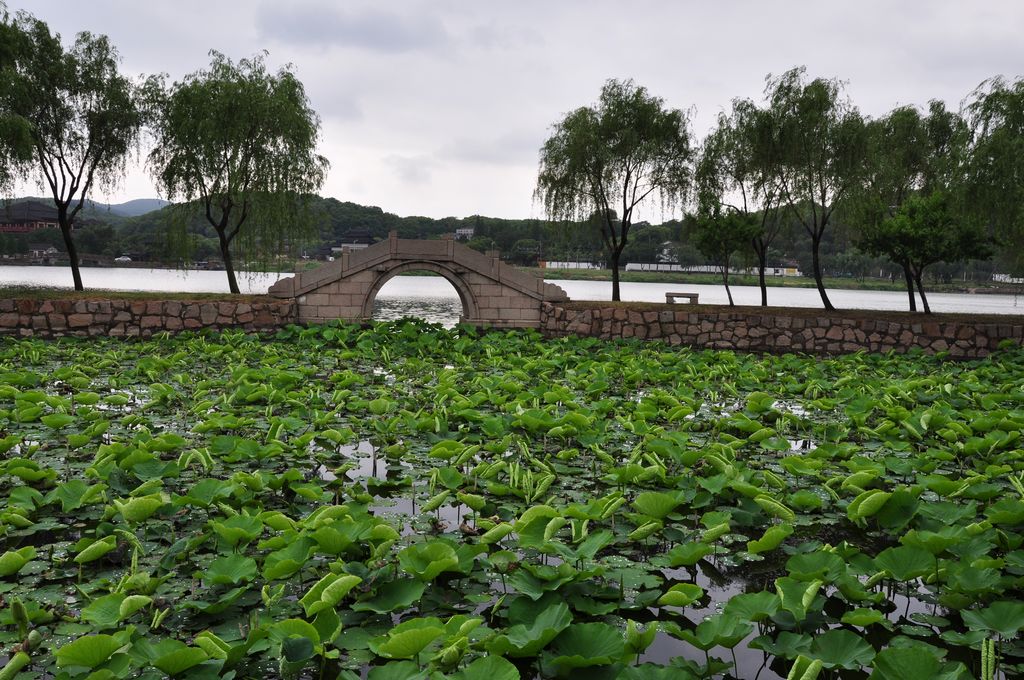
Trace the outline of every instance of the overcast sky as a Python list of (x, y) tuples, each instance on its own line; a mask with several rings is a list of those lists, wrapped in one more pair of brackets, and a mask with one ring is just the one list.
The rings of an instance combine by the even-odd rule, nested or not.
[[(236, 60), (266, 49), (271, 66), (292, 63), (322, 121), (321, 152), (332, 164), (322, 195), (383, 208), (401, 215), (539, 217), (542, 209), (532, 199), (539, 149), (556, 120), (574, 108), (595, 102), (604, 80), (631, 78), (672, 107), (691, 111), (694, 131), (701, 139), (734, 97), (761, 99), (766, 77), (805, 64), (809, 76), (839, 77), (848, 83), (847, 93), (864, 114), (878, 117), (895, 106), (941, 99), (954, 109), (982, 80), (1000, 74), (1012, 79), (1024, 72), (1024, 1), (999, 0), (971, 3), (955, 0), (764, 1), (542, 0), (173, 0), (6, 0), (10, 10), (29, 10), (69, 41), (81, 29), (108, 35), (121, 54), (123, 71), (131, 76), (164, 71), (173, 81), (208, 64), (211, 48)], [(135, 166), (119, 191), (94, 198), (115, 202), (159, 195), (141, 165)]]

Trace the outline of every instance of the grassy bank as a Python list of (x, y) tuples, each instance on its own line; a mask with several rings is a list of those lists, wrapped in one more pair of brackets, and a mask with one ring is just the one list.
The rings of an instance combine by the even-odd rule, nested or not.
[(215, 300), (249, 301), (272, 299), (266, 295), (233, 295), (229, 293), (145, 291), (128, 291), (92, 288), (81, 291), (58, 287), (13, 285), (15, 286), (0, 286), (0, 298), (43, 300), (47, 299), (78, 300), (108, 300), (112, 299), (143, 300), (187, 300), (192, 301)]

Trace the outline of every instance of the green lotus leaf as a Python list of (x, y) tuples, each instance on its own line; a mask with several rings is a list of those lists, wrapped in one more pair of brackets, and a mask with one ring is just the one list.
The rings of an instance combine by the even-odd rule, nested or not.
[(197, 647), (190, 647), (182, 645), (183, 647), (160, 656), (152, 661), (152, 665), (168, 675), (174, 677), (207, 660), (209, 656), (204, 650)]
[(480, 538), (480, 542), (484, 544), (489, 545), (500, 541), (513, 532), (514, 528), (511, 524), (502, 522), (496, 525), (492, 528), (484, 533)]
[(392, 661), (380, 666), (375, 666), (370, 669), (366, 680), (426, 680), (427, 676), (417, 663), (410, 661)]
[(144, 521), (152, 516), (167, 503), (160, 493), (138, 497), (133, 497), (126, 500), (114, 499), (113, 504), (124, 520), (131, 524), (136, 524)]
[(681, 583), (673, 586), (660, 597), (657, 602), (659, 606), (666, 606), (685, 607), (701, 599), (704, 595), (704, 590), (699, 586), (689, 583)]
[(936, 568), (935, 559), (931, 553), (923, 549), (909, 546), (888, 547), (873, 559), (877, 568), (884, 571), (897, 581), (906, 582), (934, 572)]
[(782, 523), (768, 528), (760, 539), (747, 542), (747, 551), (753, 554), (771, 551), (778, 547), (793, 531), (792, 525), (788, 523)]
[(637, 495), (633, 502), (633, 506), (642, 514), (654, 519), (661, 520), (674, 511), (681, 504), (681, 499), (675, 494), (651, 491), (647, 491)]
[(313, 540), (304, 535), (290, 542), (283, 548), (270, 553), (265, 557), (262, 574), (267, 580), (285, 579), (297, 572), (306, 562), (315, 545)]
[(1016, 601), (998, 601), (981, 610), (967, 610), (960, 612), (964, 622), (969, 628), (993, 631), (1008, 639), (1014, 638), (1024, 626), (1024, 603)]
[(239, 554), (232, 554), (214, 559), (210, 564), (199, 576), (206, 583), (216, 585), (236, 585), (244, 581), (250, 581), (257, 575), (257, 565), (255, 559)]
[(808, 653), (814, 638), (805, 633), (796, 633), (782, 630), (774, 640), (768, 635), (760, 636), (750, 641), (749, 646), (754, 649), (758, 649), (782, 658), (794, 659), (801, 655)]
[(888, 620), (882, 612), (871, 608), (858, 608), (842, 614), (841, 622), (846, 624), (864, 628), (877, 624), (884, 625), (888, 624)]
[(776, 587), (783, 609), (791, 613), (798, 621), (804, 619), (808, 610), (818, 597), (818, 592), (823, 584), (821, 580), (814, 580), (810, 582), (801, 581), (790, 577), (782, 577), (775, 580)]
[(114, 653), (126, 645), (127, 641), (120, 636), (104, 634), (92, 634), (83, 636), (57, 649), (55, 655), (58, 667), (79, 666), (93, 669), (107, 661)]
[(558, 602), (548, 606), (537, 614), (528, 622), (518, 623), (507, 628), (504, 632), (491, 639), (486, 648), (490, 654), (501, 656), (524, 657), (533, 657), (572, 623), (572, 615), (568, 606), (563, 602)]
[(962, 526), (946, 526), (936, 531), (931, 531), (920, 529), (912, 529), (899, 538), (901, 544), (926, 550), (933, 555), (938, 555), (967, 538), (966, 532)]
[(565, 670), (601, 665), (610, 665), (622, 659), (626, 654), (625, 643), (621, 632), (613, 626), (603, 623), (583, 623), (571, 625), (557, 636), (552, 645), (550, 663), (561, 672)]
[(191, 505), (196, 507), (205, 508), (209, 507), (220, 499), (230, 496), (233, 485), (223, 480), (209, 478), (205, 478), (193, 485), (189, 490), (187, 494), (176, 498), (175, 503), (179, 505)]
[(800, 490), (790, 494), (787, 498), (787, 502), (791, 505), (803, 511), (808, 511), (820, 509), (823, 505), (823, 500), (819, 495), (809, 490)]
[(76, 418), (74, 416), (64, 413), (55, 413), (49, 415), (43, 416), (39, 419), (43, 424), (50, 428), (58, 430), (63, 428), (75, 422)]
[(445, 634), (445, 629), (440, 620), (434, 617), (412, 619), (402, 623), (395, 627), (384, 636), (371, 641), (371, 649), (377, 654), (386, 658), (395, 659), (413, 659), (428, 646), (440, 637)]
[(802, 581), (811, 581), (820, 579), (826, 583), (833, 583), (846, 573), (847, 566), (845, 560), (835, 553), (820, 550), (812, 553), (795, 554), (786, 561), (786, 568), (792, 578)]
[(776, 593), (765, 591), (760, 591), (753, 593), (742, 593), (731, 598), (725, 604), (724, 612), (737, 618), (753, 622), (763, 621), (776, 613), (781, 606), (781, 600)]
[(520, 546), (540, 548), (546, 544), (545, 531), (550, 520), (560, 516), (559, 512), (547, 505), (539, 505), (528, 508), (514, 524), (514, 529), (518, 536)]
[(645, 663), (640, 665), (624, 667), (616, 677), (616, 680), (698, 680), (699, 675), (685, 668), (678, 666), (666, 666), (650, 663)]
[(426, 588), (426, 583), (418, 579), (412, 578), (400, 578), (385, 583), (377, 587), (375, 595), (371, 598), (358, 601), (352, 604), (351, 608), (356, 611), (370, 611), (380, 614), (403, 610), (411, 606), (421, 598)]
[(0, 555), (0, 579), (17, 573), (29, 562), (36, 556), (36, 549), (31, 546), (26, 546), (16, 550), (9, 550)]
[(985, 510), (985, 514), (993, 524), (1000, 524), (1012, 526), (1024, 523), (1024, 500), (1011, 498), (1004, 498), (988, 506)]
[(77, 564), (83, 564), (95, 561), (116, 548), (117, 542), (116, 536), (112, 535), (91, 542), (85, 547), (80, 550), (74, 559)]
[(462, 670), (451, 676), (452, 680), (520, 680), (520, 674), (517, 668), (510, 662), (503, 658), (495, 656), (489, 656), (476, 659)]
[(459, 560), (455, 550), (449, 543), (437, 539), (411, 545), (399, 552), (398, 557), (401, 568), (407, 573), (423, 581), (428, 582), (432, 581), (442, 572), (455, 570), (459, 564)]
[(690, 542), (677, 545), (664, 555), (667, 562), (667, 566), (674, 568), (685, 566), (692, 566), (714, 551), (713, 546), (700, 542)]
[(62, 512), (69, 512), (86, 505), (102, 501), (107, 486), (101, 483), (89, 484), (81, 479), (72, 479), (61, 483), (47, 495), (46, 499), (48, 503), (60, 500)]
[(673, 636), (686, 641), (703, 651), (707, 651), (716, 646), (721, 646), (730, 649), (734, 647), (753, 630), (753, 626), (729, 614), (721, 613), (705, 619), (692, 630), (684, 630), (672, 631)]
[(812, 658), (821, 660), (826, 668), (835, 668), (856, 669), (869, 665), (875, 656), (875, 649), (860, 636), (850, 631), (842, 629), (835, 629), (816, 636), (813, 641), (808, 655)]
[(868, 680), (958, 680), (965, 677), (962, 673), (966, 672), (962, 664), (943, 663), (927, 648), (916, 647), (889, 647), (878, 652), (872, 664), (872, 672)]
[(112, 593), (95, 599), (87, 606), (82, 609), (81, 614), (82, 620), (92, 623), (102, 629), (115, 626), (121, 620), (120, 607), (126, 596), (121, 593)]
[(289, 638), (306, 638), (312, 641), (316, 645), (322, 643), (318, 632), (314, 626), (308, 622), (297, 618), (290, 618), (275, 623), (270, 627), (269, 632), (272, 639), (277, 642), (282, 642)]
[(353, 587), (362, 582), (362, 578), (353, 575), (332, 573), (326, 575), (310, 588), (300, 600), (307, 617), (312, 616), (323, 610), (335, 607)]
[(638, 623), (630, 619), (631, 620), (627, 620), (627, 625), (625, 637), (627, 653), (631, 655), (635, 654), (638, 655), (643, 653), (654, 641), (657, 635), (659, 628), (657, 621), (652, 621), (643, 629), (640, 628)]

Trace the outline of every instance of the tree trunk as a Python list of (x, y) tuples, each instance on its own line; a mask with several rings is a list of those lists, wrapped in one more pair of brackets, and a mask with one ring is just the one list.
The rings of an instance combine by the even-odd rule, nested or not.
[(728, 263), (723, 265), (722, 273), (723, 271), (723, 281), (730, 307), (735, 306), (734, 302), (729, 285), (728, 276), (729, 268)]
[(916, 300), (914, 288), (914, 278), (908, 263), (902, 263), (909, 297), (909, 310), (913, 312), (917, 311), (916, 304)]
[(918, 291), (921, 297), (922, 301), (923, 310), (925, 314), (931, 314), (931, 312), (925, 293), (922, 282), (922, 270), (918, 270), (914, 272), (914, 278), (916, 282)]
[(767, 249), (754, 248), (758, 258), (759, 278), (759, 283), (761, 291), (761, 306), (768, 306), (767, 297), (766, 275), (765, 275), (767, 259)]
[(233, 294), (240, 294), (240, 290), (236, 278), (234, 270), (233, 263), (230, 251), (230, 243), (222, 229), (217, 229), (218, 234), (221, 254), (223, 259), (228, 279), (230, 292)]
[(812, 254), (813, 272), (817, 288), (823, 303), (825, 309), (831, 311), (835, 309), (829, 299), (823, 283), (823, 278), (820, 257), (820, 244), (821, 236), (819, 232), (812, 235)]
[(69, 259), (71, 267), (75, 291), (83, 291), (84, 288), (81, 276), (78, 256), (76, 247), (73, 241), (72, 234), (73, 223), (69, 221), (66, 207), (58, 208), (58, 222)]
[(612, 249), (610, 260), (612, 279), (612, 301), (620, 301), (620, 287), (619, 264), (622, 248)]

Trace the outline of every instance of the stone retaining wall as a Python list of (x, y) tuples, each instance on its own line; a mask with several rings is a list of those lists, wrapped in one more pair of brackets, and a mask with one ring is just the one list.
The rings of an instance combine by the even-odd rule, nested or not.
[(830, 355), (866, 350), (871, 352), (904, 351), (916, 346), (929, 353), (946, 352), (957, 358), (985, 356), (1007, 338), (1024, 345), (1024, 318), (1008, 316), (1005, 322), (994, 323), (921, 315), (920, 320), (889, 318), (881, 311), (875, 319), (843, 317), (841, 311), (828, 315), (791, 315), (782, 310), (735, 311), (718, 309), (692, 310), (666, 305), (659, 311), (637, 311), (619, 307), (600, 307), (574, 308), (545, 303), (542, 308), (541, 332), (549, 336), (581, 335), (607, 339), (634, 338), (659, 339), (670, 344), (706, 348), (775, 352), (801, 352)]
[(295, 321), (295, 304), (290, 300), (246, 301), (176, 301), (115, 299), (109, 300), (64, 300), (0, 299), (0, 335), (16, 335), (22, 337), (99, 336), (122, 337), (148, 337), (155, 333), (165, 331), (177, 332), (181, 330), (238, 328), (254, 331), (273, 331)]

